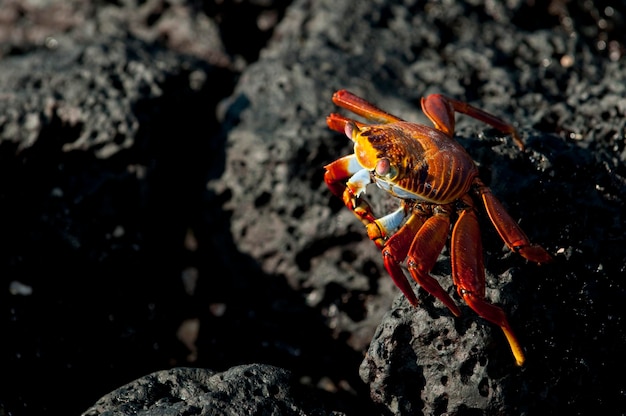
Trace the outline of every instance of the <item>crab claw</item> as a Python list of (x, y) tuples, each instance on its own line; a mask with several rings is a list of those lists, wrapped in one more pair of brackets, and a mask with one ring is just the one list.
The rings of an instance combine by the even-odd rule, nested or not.
[(355, 197), (359, 197), (363, 193), (365, 192), (367, 185), (371, 183), (371, 176), (369, 171), (365, 169), (362, 169), (352, 176), (346, 184), (347, 187)]

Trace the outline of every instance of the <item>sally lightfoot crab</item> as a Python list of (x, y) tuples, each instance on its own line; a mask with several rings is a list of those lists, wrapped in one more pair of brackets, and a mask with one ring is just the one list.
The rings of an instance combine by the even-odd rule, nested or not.
[[(367, 124), (333, 113), (326, 118), (330, 129), (343, 133), (354, 142), (354, 154), (342, 157), (326, 166), (325, 181), (332, 193), (342, 199), (344, 203), (365, 225), (369, 237), (381, 249), (385, 267), (393, 280), (414, 307), (418, 304), (417, 298), (401, 266), (404, 261), (411, 277), (423, 288), (441, 301), (457, 317), (461, 311), (450, 296), (429, 273), (446, 243), (451, 229), (450, 247), (453, 281), (461, 298), (480, 316), (500, 327), (508, 340), (517, 365), (523, 365), (525, 359), (523, 351), (502, 309), (485, 300), (485, 276), (481, 238), (474, 199), (481, 201), (493, 225), (508, 248), (529, 260), (540, 264), (551, 261), (551, 256), (540, 246), (531, 244), (526, 235), (479, 177), (475, 163), (462, 146), (454, 140), (455, 112), (463, 113), (487, 124), (511, 136), (519, 148), (523, 150), (523, 144), (513, 126), (494, 116), (468, 104), (435, 93), (421, 100), (422, 110), (433, 123), (434, 127), (408, 122), (386, 112), (345, 90), (339, 90), (333, 96), (334, 103), (376, 124)], [(360, 196), (372, 182), (400, 200), (400, 206), (396, 211), (377, 219), (369, 203)]]

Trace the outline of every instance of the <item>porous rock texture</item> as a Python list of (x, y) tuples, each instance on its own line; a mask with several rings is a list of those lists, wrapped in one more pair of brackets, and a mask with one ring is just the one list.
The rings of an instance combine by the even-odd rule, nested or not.
[[(626, 406), (626, 387), (623, 380), (625, 274), (626, 116), (625, 21), (622, 2), (430, 1), (232, 1), (218, 2), (164, 1), (97, 3), (79, 1), (5, 2), (0, 15), (0, 140), (1, 274), (5, 287), (0, 296), (3, 342), (0, 414), (243, 414), (474, 415), (621, 414)], [(463, 115), (457, 118), (456, 137), (477, 162), (481, 177), (532, 239), (554, 255), (554, 262), (537, 267), (507, 250), (480, 208), (488, 299), (505, 310), (528, 356), (524, 368), (516, 368), (501, 330), (480, 318), (454, 295), (463, 315), (458, 318), (416, 285), (420, 306), (412, 309), (387, 276), (379, 253), (356, 218), (325, 188), (322, 166), (352, 151), (348, 138), (327, 128), (324, 117), (337, 109), (330, 100), (333, 92), (345, 87), (406, 120), (429, 123), (420, 110), (420, 97), (437, 92), (469, 102), (515, 123), (527, 147), (521, 152), (507, 136)], [(432, 273), (452, 295), (449, 251), (445, 247)], [(366, 194), (380, 216), (396, 203), (373, 189)]]
[[(316, 407), (306, 407), (306, 392), (295, 392), (290, 389), (290, 375), (287, 370), (263, 364), (252, 364), (233, 367), (220, 374), (207, 369), (182, 367), (155, 372), (123, 386), (98, 400), (95, 405), (82, 414), (86, 416), (106, 414), (110, 416), (134, 414), (139, 416), (194, 415), (263, 415), (316, 414)], [(297, 401), (297, 395), (304, 396)]]

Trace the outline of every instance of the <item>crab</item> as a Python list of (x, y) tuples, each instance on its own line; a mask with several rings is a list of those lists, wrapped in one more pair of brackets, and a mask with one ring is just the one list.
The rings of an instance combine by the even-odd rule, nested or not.
[[(533, 244), (500, 202), (478, 176), (478, 168), (469, 154), (454, 138), (456, 111), (475, 118), (510, 136), (522, 151), (524, 146), (516, 129), (501, 119), (469, 104), (438, 94), (432, 94), (421, 100), (422, 110), (435, 127), (408, 122), (381, 109), (346, 90), (334, 92), (332, 99), (335, 104), (375, 124), (366, 124), (333, 112), (326, 118), (330, 129), (344, 134), (354, 142), (354, 153), (343, 157), (325, 166), (324, 179), (328, 187), (365, 226), (369, 237), (382, 252), (384, 266), (396, 285), (413, 307), (418, 305), (417, 297), (403, 269), (403, 264), (415, 282), (439, 300), (457, 317), (462, 313), (454, 300), (430, 274), (450, 235), (449, 249), (452, 268), (452, 279), (460, 298), (481, 317), (501, 328), (508, 342), (517, 365), (522, 366), (525, 361), (524, 352), (503, 310), (485, 299), (485, 272), (480, 231), (475, 200), (481, 201), (498, 234), (508, 248), (530, 261), (541, 264), (551, 261), (551, 255), (541, 246)], [(399, 200), (399, 208), (379, 218), (375, 216), (372, 207), (362, 196), (369, 184), (374, 184)]]

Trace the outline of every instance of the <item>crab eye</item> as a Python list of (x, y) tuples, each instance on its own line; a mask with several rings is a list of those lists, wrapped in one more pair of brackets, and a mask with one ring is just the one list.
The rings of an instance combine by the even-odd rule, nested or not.
[(345, 135), (352, 140), (353, 140), (353, 136), (355, 131), (358, 131), (358, 127), (356, 126), (354, 122), (348, 122), (345, 124), (344, 131)]
[(389, 159), (385, 158), (382, 158), (377, 161), (375, 169), (375, 174), (382, 177), (393, 178), (396, 174), (396, 170), (390, 163)]
[(390, 169), (390, 163), (388, 159), (384, 158), (378, 160), (375, 169), (375, 173), (380, 176), (384, 176), (388, 174)]

